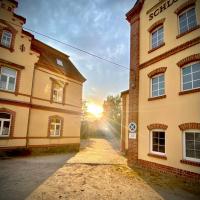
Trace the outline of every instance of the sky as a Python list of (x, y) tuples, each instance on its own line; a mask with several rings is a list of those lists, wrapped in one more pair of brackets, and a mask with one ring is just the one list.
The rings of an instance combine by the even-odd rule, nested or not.
[[(129, 54), (130, 50), (130, 28), (128, 23), (125, 18), (125, 14), (133, 7), (135, 0), (33, 0), (18, 0), (19, 4), (16, 13), (26, 18), (26, 24), (23, 26), (47, 35), (63, 42), (97, 55), (129, 68), (130, 58)], [(53, 47), (65, 53), (70, 56), (70, 59), (87, 80), (84, 84), (83, 89), (83, 100), (92, 101), (102, 105), (104, 99), (109, 95), (115, 95), (120, 94), (121, 91), (128, 90), (129, 70), (121, 68), (73, 49), (65, 45), (36, 34), (34, 32), (34, 37)]]

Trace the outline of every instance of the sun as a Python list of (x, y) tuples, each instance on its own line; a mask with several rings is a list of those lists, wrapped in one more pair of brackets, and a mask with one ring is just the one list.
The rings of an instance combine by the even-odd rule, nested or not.
[(103, 108), (100, 106), (93, 103), (89, 103), (88, 106), (87, 111), (88, 109), (88, 112), (98, 118), (100, 118), (101, 117), (103, 112)]

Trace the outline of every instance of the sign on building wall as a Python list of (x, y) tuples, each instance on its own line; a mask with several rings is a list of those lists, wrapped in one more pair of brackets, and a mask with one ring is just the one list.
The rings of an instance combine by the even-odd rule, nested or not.
[(137, 126), (135, 122), (131, 122), (128, 127), (130, 132), (129, 133), (129, 139), (136, 139), (136, 134)]

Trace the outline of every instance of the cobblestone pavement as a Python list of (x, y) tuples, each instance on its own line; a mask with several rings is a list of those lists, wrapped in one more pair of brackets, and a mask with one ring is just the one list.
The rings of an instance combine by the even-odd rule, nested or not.
[(80, 152), (66, 162), (66, 164), (58, 170), (32, 193), (27, 199), (30, 200), (50, 200), (59, 199), (82, 200), (107, 200), (114, 199), (118, 200), (145, 199), (167, 199), (171, 200), (192, 199), (200, 199), (199, 185), (192, 185), (184, 183), (175, 178), (157, 174), (139, 169), (130, 169), (126, 164), (126, 159), (117, 152), (113, 147), (113, 142), (103, 139), (91, 139), (83, 142)]

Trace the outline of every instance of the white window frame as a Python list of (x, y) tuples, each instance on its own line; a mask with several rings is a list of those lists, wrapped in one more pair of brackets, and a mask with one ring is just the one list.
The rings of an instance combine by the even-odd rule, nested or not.
[(192, 129), (188, 129), (184, 131), (183, 132), (183, 139), (182, 137), (183, 141), (183, 159), (185, 160), (197, 162), (200, 162), (200, 159), (188, 157), (186, 157), (186, 142), (185, 137), (186, 137), (185, 133), (188, 132), (192, 132), (192, 133), (196, 132), (200, 133), (200, 130)]
[[(10, 133), (10, 129), (11, 125), (12, 115), (9, 113), (5, 112), (1, 112), (1, 113), (5, 113), (9, 115), (10, 115), (10, 119), (0, 118), (1, 123), (0, 130), (0, 137), (9, 137)], [(2, 135), (3, 127), (3, 125), (5, 121), (9, 121), (10, 122), (9, 127), (8, 135)]]
[[(150, 137), (149, 139), (150, 143), (150, 153), (163, 156), (166, 156), (166, 130), (160, 129), (154, 129), (150, 131)], [(164, 132), (165, 134), (165, 153), (153, 151), (153, 132)]]
[[(58, 88), (53, 88), (53, 96), (52, 99), (53, 97), (53, 102), (62, 103), (63, 99), (64, 91), (63, 90), (64, 88), (60, 86), (59, 90)], [(61, 95), (61, 99), (59, 101), (59, 93)], [(56, 95), (55, 96), (54, 91), (56, 91)]]
[(196, 63), (200, 63), (200, 61), (195, 61), (197, 62), (193, 62), (189, 63), (183, 67), (181, 69), (181, 91), (187, 91), (188, 91), (200, 88), (200, 87), (194, 88), (193, 85), (193, 75), (192, 78), (192, 88), (190, 89), (186, 89), (184, 90), (183, 87), (183, 69), (188, 67)]
[(62, 60), (57, 58), (56, 60), (57, 64), (63, 67), (63, 61)]
[[(150, 34), (151, 37), (150, 38), (151, 42), (150, 40), (151, 48), (149, 49), (154, 49), (158, 47), (164, 43), (164, 28), (163, 24), (159, 26), (151, 31)], [(154, 47), (153, 46), (152, 40), (153, 38), (153, 33), (157, 32), (160, 28), (163, 28), (163, 39), (162, 43)]]
[[(13, 92), (16, 90), (16, 86), (17, 74), (17, 70), (7, 67), (4, 67), (4, 66), (0, 68), (0, 77), (2, 75), (7, 76), (6, 89), (0, 88), (0, 90), (8, 91)], [(4, 68), (11, 69), (15, 71), (15, 76), (9, 75), (5, 73), (2, 73), (2, 69)], [(14, 78), (15, 80), (14, 84), (14, 88), (15, 89), (11, 90), (8, 89), (9, 81), (10, 78)]]
[[(50, 137), (60, 137), (61, 133), (62, 125), (62, 120), (58, 118), (51, 118), (50, 120)], [(56, 126), (59, 125), (60, 129), (59, 130), (59, 135), (56, 135)], [(58, 122), (52, 122), (51, 120), (53, 119), (60, 120), (59, 124)], [(51, 129), (52, 124), (54, 127), (54, 129)], [(53, 130), (53, 135), (51, 131)]]
[[(5, 30), (4, 29), (2, 34), (1, 41), (1, 45), (6, 46), (4, 47), (10, 48), (12, 43), (12, 39), (13, 35), (12, 32)], [(6, 35), (6, 41), (3, 40), (4, 35), (5, 33), (9, 33), (11, 37), (7, 37)], [(8, 41), (9, 38), (9, 43)]]
[(195, 6), (191, 6), (193, 7), (190, 7), (181, 12), (178, 16), (178, 20), (179, 34), (183, 34), (188, 31), (192, 29), (193, 28), (189, 28), (188, 25), (188, 16), (187, 19), (187, 31), (183, 32), (181, 32), (180, 27), (180, 19), (179, 19), (181, 14), (182, 16), (183, 14), (188, 12), (189, 10), (194, 8), (195, 12), (196, 20), (196, 24), (195, 28), (198, 24), (198, 23), (197, 19), (198, 21), (197, 17), (196, 10)]
[[(163, 96), (165, 95), (165, 74), (163, 73), (159, 73), (161, 74), (156, 75), (152, 77), (151, 78), (151, 82), (150, 80), (151, 87), (150, 96), (151, 98)], [(156, 96), (153, 96), (153, 78), (160, 77), (158, 76), (162, 76), (163, 74), (164, 78), (164, 94)]]

